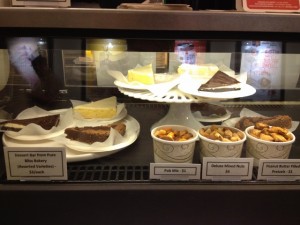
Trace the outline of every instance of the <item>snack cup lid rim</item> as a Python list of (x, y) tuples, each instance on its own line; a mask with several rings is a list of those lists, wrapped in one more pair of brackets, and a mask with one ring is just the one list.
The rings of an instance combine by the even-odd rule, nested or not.
[(254, 127), (255, 126), (251, 126), (247, 128), (246, 128), (245, 132), (247, 136), (247, 138), (251, 139), (258, 142), (271, 145), (285, 145), (292, 144), (296, 139), (295, 135), (291, 132), (288, 133), (291, 134), (293, 139), (289, 141), (283, 142), (275, 142), (267, 141), (260, 139), (257, 138), (249, 134), (249, 130), (253, 129)]

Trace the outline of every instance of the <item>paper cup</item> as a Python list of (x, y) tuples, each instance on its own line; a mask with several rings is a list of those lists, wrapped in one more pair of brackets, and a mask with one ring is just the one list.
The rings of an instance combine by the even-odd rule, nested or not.
[[(197, 131), (187, 127), (179, 125), (164, 125), (155, 128), (151, 130), (151, 135), (153, 139), (154, 159), (155, 164), (156, 163), (192, 163), (194, 154), (195, 144), (198, 138), (198, 136)], [(161, 129), (165, 129), (166, 128), (171, 128), (174, 130), (186, 130), (194, 136), (188, 140), (184, 141), (172, 141), (164, 140), (159, 138), (154, 135), (156, 131)]]
[[(223, 142), (219, 140), (213, 140), (206, 137), (205, 137), (199, 133), (200, 145), (200, 160), (202, 161), (203, 157), (218, 157), (233, 158), (237, 158), (241, 157), (244, 142), (246, 141), (246, 136), (244, 132), (238, 129), (231, 127), (225, 127), (228, 128), (233, 131), (240, 132), (244, 134), (243, 138), (241, 140), (233, 142)], [(220, 127), (224, 127), (226, 126), (219, 126), (215, 125), (215, 126)], [(204, 127), (204, 130), (205, 129), (211, 126), (206, 126), (208, 127)]]
[(254, 129), (254, 126), (253, 126), (246, 128), (245, 132), (247, 136), (246, 147), (246, 156), (249, 157), (253, 157), (254, 159), (254, 166), (256, 166), (257, 167), (259, 163), (259, 159), (287, 159), (289, 156), (292, 145), (295, 140), (295, 138), (294, 134), (290, 133), (292, 136), (292, 140), (285, 142), (274, 142), (262, 140), (252, 136), (248, 133), (253, 129)]

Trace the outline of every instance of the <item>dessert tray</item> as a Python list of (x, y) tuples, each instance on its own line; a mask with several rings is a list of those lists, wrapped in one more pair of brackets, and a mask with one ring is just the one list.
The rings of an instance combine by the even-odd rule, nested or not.
[(194, 81), (196, 82), (188, 83), (182, 83), (178, 85), (178, 89), (184, 93), (204, 98), (208, 98), (212, 100), (217, 100), (215, 99), (221, 100), (238, 98), (250, 96), (254, 94), (255, 94), (256, 90), (254, 87), (245, 83), (241, 85), (241, 89), (239, 90), (218, 92), (198, 91), (198, 89), (201, 85), (201, 81)]
[[(157, 126), (167, 124), (172, 124), (185, 125), (197, 130), (203, 125), (196, 119), (194, 117), (191, 111), (191, 103), (196, 102), (203, 101), (203, 98), (183, 93), (176, 88), (174, 88), (166, 93), (165, 95), (157, 95), (152, 93), (148, 91), (138, 91), (127, 89), (122, 88), (118, 87), (119, 91), (125, 95), (135, 98), (144, 100), (153, 101), (159, 102), (170, 103), (170, 106), (167, 114), (159, 121), (152, 125), (151, 129)], [(178, 103), (186, 103), (184, 104), (176, 104)]]
[[(152, 128), (156, 126), (168, 124), (175, 124), (188, 126), (195, 129), (198, 129), (203, 126), (200, 122), (220, 122), (230, 118), (231, 115), (229, 111), (222, 117), (212, 117), (206, 118), (191, 112), (190, 103), (209, 102), (218, 102), (224, 100), (249, 96), (255, 94), (256, 89), (250, 85), (246, 84), (247, 74), (244, 73), (237, 76), (238, 79), (241, 83), (240, 90), (217, 92), (198, 91), (199, 87), (208, 80), (195, 78), (186, 74), (182, 74), (175, 79), (164, 83), (157, 84), (155, 90), (148, 88), (155, 85), (143, 85), (143, 89), (141, 86), (128, 84), (128, 81), (122, 73), (117, 71), (110, 71), (110, 74), (116, 79), (115, 84), (121, 93), (130, 97), (144, 100), (168, 103), (170, 103), (170, 107), (168, 113), (160, 120), (153, 125)], [(167, 87), (166, 84), (172, 84)], [(185, 104), (176, 104), (178, 103), (187, 103)]]
[(200, 97), (194, 96), (189, 94), (183, 93), (179, 90), (175, 88), (167, 92), (166, 94), (162, 95), (157, 95), (152, 93), (148, 91), (135, 91), (135, 90), (120, 88), (119, 86), (119, 91), (125, 95), (135, 98), (145, 100), (160, 102), (173, 103), (190, 103), (202, 101), (207, 100), (207, 99)]
[[(66, 147), (66, 154), (67, 162), (72, 162), (83, 161), (92, 159), (99, 158), (113, 154), (119, 151), (132, 144), (137, 138), (139, 134), (140, 130), (140, 126), (137, 120), (132, 117), (128, 115), (123, 120), (127, 127), (125, 135), (123, 139), (119, 143), (108, 146), (98, 146), (102, 143), (90, 145), (67, 139), (64, 134), (56, 137), (43, 140), (20, 140), (10, 137), (5, 134), (3, 135), (2, 139), (4, 146), (9, 147), (39, 147), (37, 148), (46, 147)], [(90, 125), (86, 122), (82, 121), (81, 123), (76, 123), (73, 125)]]
[[(15, 118), (22, 119), (38, 117), (49, 115), (60, 114), (60, 121), (58, 125), (49, 130), (45, 130), (36, 124), (30, 124), (26, 126), (19, 132), (9, 131), (5, 131), (2, 137), (3, 145), (7, 147), (30, 147), (34, 148), (49, 147), (66, 147), (66, 157), (68, 162), (72, 162), (88, 160), (103, 157), (117, 152), (132, 144), (138, 137), (140, 130), (140, 125), (136, 119), (128, 115), (124, 104), (119, 104), (118, 114), (113, 118), (109, 120), (94, 120), (78, 119), (74, 118), (73, 110), (72, 108), (47, 111), (35, 106), (24, 110)], [(114, 141), (109, 143), (95, 143), (90, 145), (67, 139), (64, 132), (66, 128), (71, 127), (106, 125), (119, 121), (126, 124), (126, 131), (124, 137), (120, 138), (112, 139), (113, 135), (110, 135), (109, 139)], [(114, 130), (110, 133), (113, 134)]]

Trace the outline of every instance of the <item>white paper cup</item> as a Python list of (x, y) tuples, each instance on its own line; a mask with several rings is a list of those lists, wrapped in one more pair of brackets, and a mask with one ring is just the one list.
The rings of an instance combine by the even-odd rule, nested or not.
[[(157, 163), (192, 163), (194, 154), (195, 144), (198, 138), (198, 136), (197, 131), (187, 127), (179, 125), (163, 125), (152, 129), (151, 134), (153, 140), (154, 158), (154, 162)], [(174, 130), (186, 130), (194, 136), (188, 140), (184, 141), (170, 141), (164, 140), (159, 138), (154, 135), (157, 130), (163, 129), (166, 128), (171, 128)]]
[[(244, 132), (236, 128), (230, 127), (227, 128), (231, 129), (233, 131), (240, 132), (244, 134), (244, 136), (241, 140), (233, 142), (223, 142), (219, 140), (213, 140), (205, 137), (199, 133), (200, 143), (200, 160), (202, 161), (204, 156), (205, 157), (215, 157), (236, 158), (240, 158), (242, 153), (243, 145), (246, 139), (246, 136)], [(204, 130), (205, 129), (212, 126), (206, 126), (208, 127), (204, 127)], [(215, 125), (215, 126), (220, 127), (225, 127), (227, 126), (219, 126)]]
[(254, 126), (253, 126), (246, 128), (245, 132), (247, 136), (246, 147), (246, 156), (249, 157), (253, 157), (254, 159), (254, 166), (256, 166), (257, 167), (259, 163), (259, 159), (287, 159), (289, 156), (292, 145), (292, 144), (295, 140), (295, 138), (294, 134), (290, 133), (292, 136), (292, 140), (285, 142), (276, 142), (266, 141), (256, 138), (249, 134), (250, 130), (254, 129)]

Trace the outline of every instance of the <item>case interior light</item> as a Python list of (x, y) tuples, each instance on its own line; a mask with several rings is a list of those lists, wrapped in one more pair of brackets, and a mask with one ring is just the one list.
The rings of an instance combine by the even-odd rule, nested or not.
[(107, 46), (107, 50), (109, 50), (113, 48), (114, 47), (112, 43), (110, 41)]

